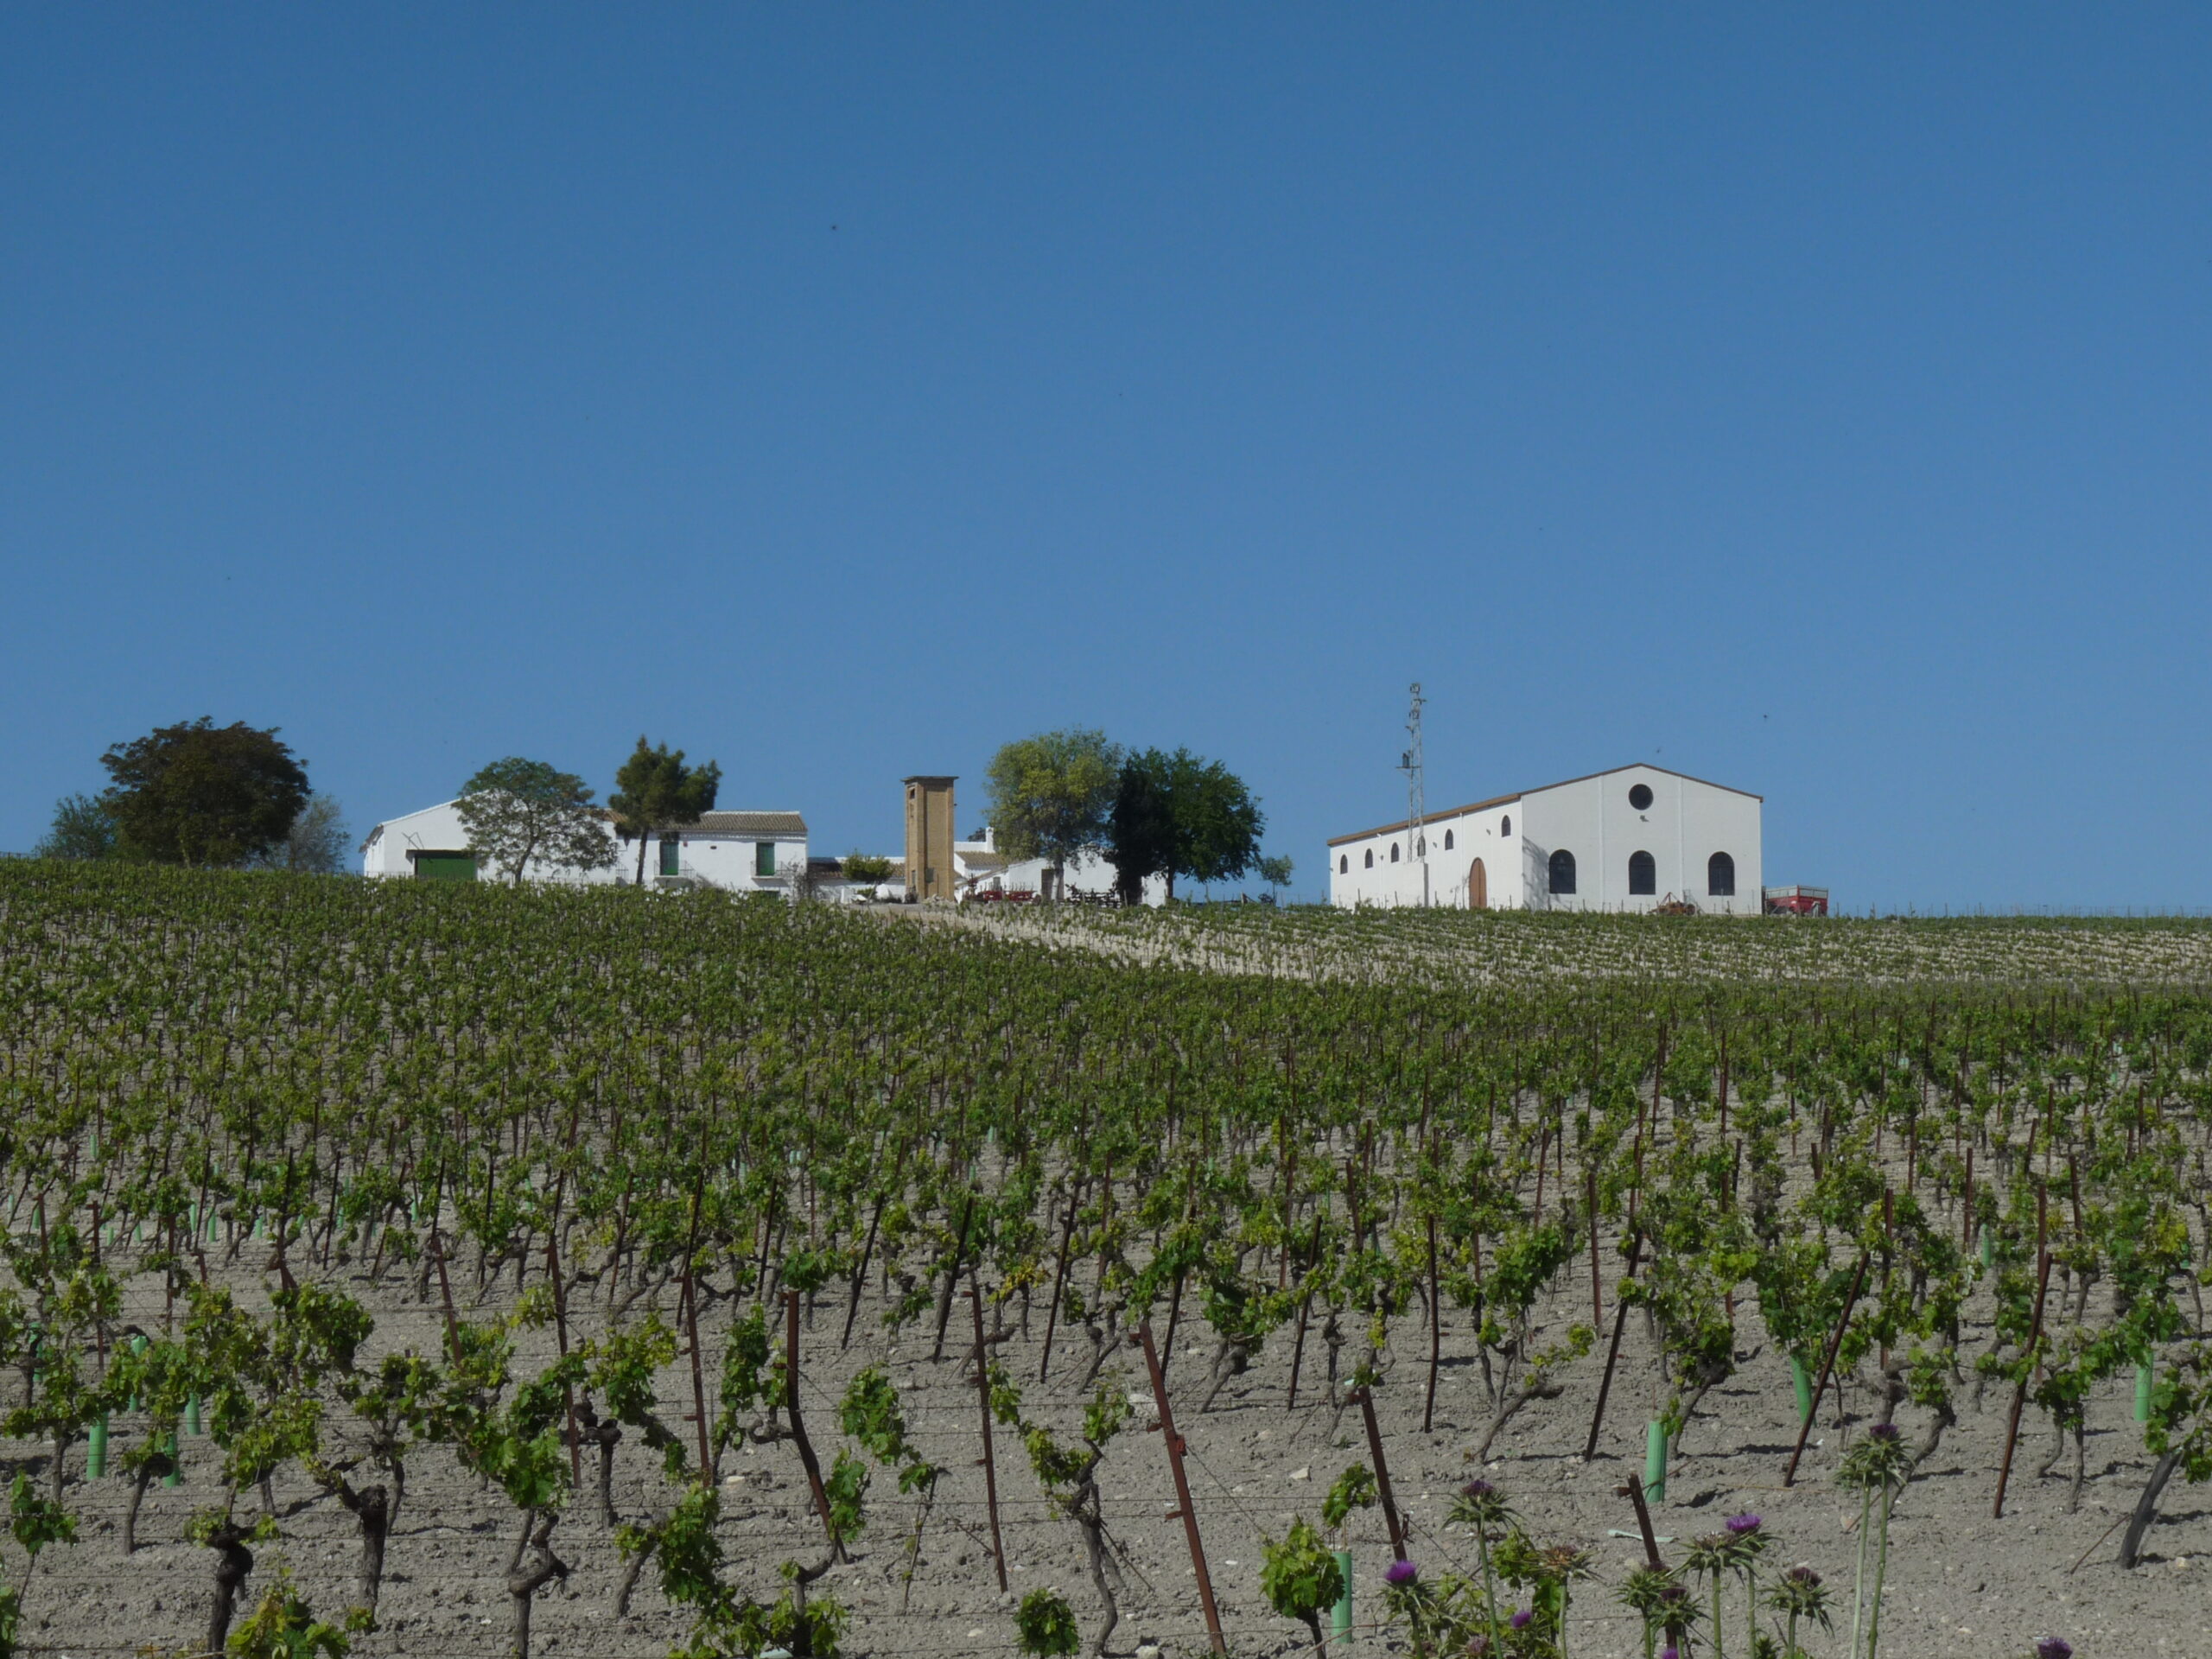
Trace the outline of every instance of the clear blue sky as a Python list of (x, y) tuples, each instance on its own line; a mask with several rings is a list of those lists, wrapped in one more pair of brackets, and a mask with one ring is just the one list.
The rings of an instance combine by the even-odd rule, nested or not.
[(197, 714), (281, 726), (357, 827), (446, 798), (482, 761), (521, 752), (582, 772), (601, 790), (640, 730), (721, 761), (725, 805), (802, 808), (821, 852), (895, 845), (903, 773), (963, 773), (964, 831), (999, 741), (1066, 722), (1221, 757), (1251, 781), (1308, 897), (1321, 890), (1324, 836), (1396, 816), (1405, 684), (1427, 684), (1430, 801), (1448, 804), (1645, 758), (1765, 794), (1768, 879), (1828, 884), (1850, 906), (2212, 906), (2206, 631), (2212, 583), (2212, 10), (2201, 6), (1665, 9), (1590, 6), (79, 8), (0, 10), (0, 718), (8, 734), (0, 847), (26, 849), (110, 742)]

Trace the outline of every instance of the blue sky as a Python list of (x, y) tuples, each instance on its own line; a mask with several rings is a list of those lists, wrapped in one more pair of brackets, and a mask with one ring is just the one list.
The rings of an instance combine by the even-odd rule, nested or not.
[(441, 798), (495, 755), (543, 755), (606, 787), (640, 730), (721, 761), (725, 805), (802, 808), (821, 851), (894, 845), (902, 774), (962, 773), (964, 830), (998, 741), (1064, 723), (1219, 756), (1251, 781), (1308, 897), (1321, 891), (1323, 837), (1395, 816), (1406, 683), (1427, 688), (1430, 801), (1454, 803), (1643, 758), (1765, 794), (1768, 879), (1827, 884), (1851, 907), (2212, 906), (2205, 623), (2212, 588), (2212, 13), (2199, 6), (1859, 8), (1332, 7), (56, 8), (0, 10), (0, 714), (9, 734), (0, 848), (27, 848), (108, 743), (199, 713), (282, 728), (358, 827)]

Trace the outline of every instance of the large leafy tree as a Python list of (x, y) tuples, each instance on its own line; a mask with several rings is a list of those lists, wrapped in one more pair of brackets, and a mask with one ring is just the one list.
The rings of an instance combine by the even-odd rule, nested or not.
[(101, 759), (112, 780), (100, 802), (117, 825), (124, 851), (151, 861), (191, 866), (233, 866), (283, 842), (311, 794), (305, 768), (272, 728), (262, 731), (238, 722), (219, 728), (204, 715), (199, 720), (156, 729), (143, 737), (111, 747)]
[(1171, 753), (1154, 748), (1131, 754), (1124, 760), (1109, 819), (1107, 841), (1124, 901), (1134, 902), (1146, 877), (1164, 875), (1171, 901), (1177, 878), (1208, 882), (1240, 877), (1256, 863), (1264, 820), (1256, 800), (1243, 782), (1219, 762), (1205, 760), (1180, 747)]
[(1100, 731), (1071, 728), (1007, 742), (996, 753), (987, 772), (990, 818), (1001, 850), (1014, 859), (1040, 857), (1049, 860), (1058, 879), (1071, 859), (1105, 844), (1122, 762), (1122, 752)]
[(518, 887), (531, 860), (551, 868), (581, 870), (611, 867), (616, 856), (602, 810), (594, 804), (594, 791), (580, 779), (540, 760), (509, 756), (484, 766), (464, 784), (458, 810), (474, 850), (509, 873), (513, 884)]
[(700, 766), (687, 766), (683, 750), (671, 751), (665, 744), (652, 747), (641, 734), (634, 751), (616, 774), (616, 788), (607, 803), (620, 836), (638, 840), (636, 882), (643, 886), (647, 838), (667, 830), (696, 823), (715, 804), (721, 776), (718, 764), (711, 760)]
[(102, 801), (78, 792), (63, 798), (57, 803), (49, 832), (35, 848), (35, 855), (45, 859), (96, 860), (114, 856), (118, 850), (118, 829), (113, 818)]

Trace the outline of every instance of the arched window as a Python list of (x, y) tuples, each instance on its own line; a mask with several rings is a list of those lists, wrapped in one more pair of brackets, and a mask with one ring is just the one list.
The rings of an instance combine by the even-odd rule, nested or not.
[(1400, 849), (1398, 844), (1394, 842), (1390, 846), (1389, 854), (1391, 862), (1400, 861)]
[(1512, 821), (1509, 814), (1501, 818), (1500, 836), (1510, 836), (1512, 833)]
[(1572, 853), (1565, 849), (1556, 849), (1550, 855), (1548, 865), (1548, 891), (1554, 894), (1574, 894), (1577, 890), (1576, 861)]
[(1707, 874), (1707, 891), (1711, 896), (1733, 896), (1735, 890), (1735, 869), (1732, 855), (1725, 852), (1716, 852), (1708, 859)]
[(1443, 844), (1444, 849), (1447, 851), (1452, 850), (1454, 847), (1454, 832), (1447, 828)]
[(1647, 851), (1639, 850), (1630, 855), (1628, 866), (1629, 892), (1631, 895), (1656, 895), (1656, 859)]
[(1339, 861), (1339, 874), (1348, 874), (1349, 868), (1349, 860), (1348, 855), (1340, 855)]
[(1372, 868), (1375, 861), (1373, 850), (1370, 848), (1364, 855), (1364, 868)]
[(1417, 839), (1414, 849), (1414, 856), (1426, 858), (1426, 842), (1424, 836)]

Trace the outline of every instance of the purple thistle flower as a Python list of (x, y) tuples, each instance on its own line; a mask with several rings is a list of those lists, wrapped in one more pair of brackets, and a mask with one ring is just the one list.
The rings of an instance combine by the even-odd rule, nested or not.
[(1491, 1496), (1495, 1490), (1491, 1483), (1478, 1478), (1467, 1483), (1459, 1489), (1461, 1496), (1471, 1500), (1480, 1499)]
[(1745, 1513), (1730, 1518), (1726, 1524), (1729, 1533), (1738, 1537), (1758, 1531), (1763, 1522), (1763, 1518), (1756, 1514)]
[(2073, 1650), (2069, 1643), (2059, 1637), (2052, 1637), (2039, 1641), (2036, 1649), (2037, 1659), (2071, 1659)]
[(1808, 1565), (1801, 1564), (1789, 1569), (1785, 1577), (1790, 1581), (1810, 1587), (1816, 1587), (1823, 1582), (1820, 1574)]
[(1395, 1587), (1412, 1584), (1417, 1577), (1418, 1568), (1411, 1560), (1401, 1558), (1394, 1560), (1386, 1570), (1385, 1576), (1386, 1583)]
[(1893, 1423), (1879, 1423), (1868, 1429), (1868, 1437), (1885, 1445), (1894, 1444), (1901, 1440), (1901, 1433)]
[(1680, 1659), (1679, 1649), (1672, 1644), (1661, 1649), (1659, 1659)]
[(1533, 1610), (1524, 1609), (1512, 1613), (1510, 1622), (1511, 1628), (1516, 1630), (1525, 1629), (1533, 1620)]

